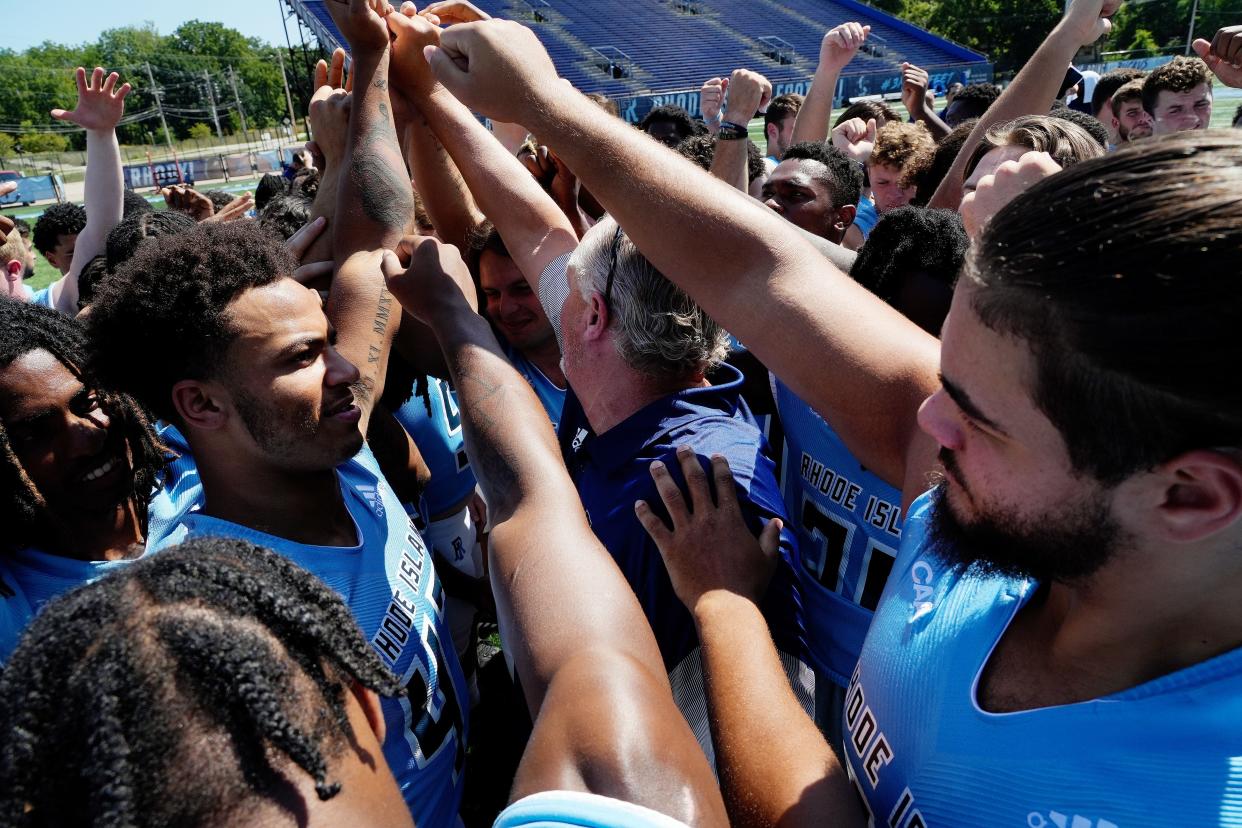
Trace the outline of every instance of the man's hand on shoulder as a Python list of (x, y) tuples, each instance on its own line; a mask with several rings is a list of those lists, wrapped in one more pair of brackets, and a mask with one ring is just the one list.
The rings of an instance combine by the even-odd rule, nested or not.
[(635, 503), (637, 517), (659, 549), (678, 597), (692, 612), (702, 599), (714, 593), (727, 591), (758, 603), (766, 591), (779, 557), (780, 519), (774, 519), (766, 525), (758, 539), (752, 536), (743, 519), (736, 493), (733, 475), (725, 458), (715, 455), (710, 462), (717, 496), (713, 499), (706, 474), (694, 450), (682, 445), (676, 453), (686, 482), (686, 494), (682, 493), (662, 462), (652, 463), (651, 473), (672, 523), (671, 530), (645, 501)]

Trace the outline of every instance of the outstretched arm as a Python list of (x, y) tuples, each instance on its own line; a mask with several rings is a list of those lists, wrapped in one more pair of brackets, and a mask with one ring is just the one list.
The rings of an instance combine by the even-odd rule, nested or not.
[(897, 486), (905, 482), (908, 465), (916, 479), (933, 466), (934, 448), (929, 439), (918, 437), (916, 414), (920, 402), (937, 388), (938, 342), (828, 263), (782, 217), (614, 118), (607, 117), (586, 98), (557, 81), (552, 63), (530, 30), (505, 20), (455, 26), (443, 35), (443, 47), (432, 53), (433, 67), (444, 85), (474, 108), (503, 119), (527, 123), (578, 173), (583, 183), (615, 217), (651, 263), (683, 289), (830, 422), (863, 463)]
[[(423, 18), (394, 15), (389, 21), (396, 38), (394, 50), (401, 57), (395, 80), (425, 116), (435, 134), (453, 160), (483, 213), (494, 223), (512, 257), (534, 290), (538, 291), (538, 279), (545, 267), (557, 257), (576, 248), (578, 237), (565, 214), (511, 153), (507, 151), (461, 102), (436, 83), (422, 50), (439, 42), (440, 31)], [(466, 26), (495, 25), (501, 21), (455, 25), (449, 32)], [(553, 77), (552, 82), (567, 89), (573, 89)]]
[(591, 530), (563, 463), (550, 424), (528, 383), (509, 365), (489, 327), (463, 297), (474, 287), (456, 250), (425, 238), (415, 249), (410, 269), (388, 283), (406, 310), (434, 329), (459, 396), (469, 458), (487, 500), (493, 527), (489, 542), (490, 575), (506, 644), (512, 655), (536, 725), (514, 787), (515, 796), (553, 788), (586, 790), (643, 804), (685, 820), (687, 811), (704, 825), (725, 824), (723, 808), (705, 759), (673, 700), (658, 647), (631, 588)]
[(1112, 28), (1110, 19), (1122, 0), (1073, 0), (1065, 16), (1055, 27), (1006, 89), (978, 121), (928, 205), (933, 208), (957, 210), (963, 195), (964, 173), (970, 158), (989, 129), (1024, 115), (1046, 115), (1055, 99), (1066, 69), (1081, 46), (1095, 42)]
[[(732, 74), (726, 85), (729, 91), (727, 111), (723, 120), (741, 126), (748, 124), (754, 114), (765, 107), (772, 97), (772, 87), (767, 78), (755, 72), (738, 68)], [(744, 136), (740, 139), (722, 140), (718, 131), (710, 171), (713, 176), (744, 192), (748, 192), (749, 178), (748, 155), (748, 141)]]
[(710, 720), (724, 795), (733, 826), (863, 825), (864, 819), (846, 774), (828, 744), (793, 695), (757, 602), (763, 597), (779, 556), (780, 520), (769, 521), (756, 543), (742, 517), (729, 464), (722, 456), (712, 457), (715, 499), (710, 491), (706, 474), (694, 452), (683, 445), (677, 452), (687, 491), (683, 494), (663, 463), (652, 463), (651, 473), (672, 523), (671, 529), (643, 500), (635, 504), (636, 515), (660, 550), (676, 592), (694, 618), (701, 643)]
[(397, 138), (388, 94), (389, 36), (383, 14), (391, 12), (384, 0), (334, 0), (327, 4), (337, 25), (350, 43), (353, 60), (351, 71), (353, 88), (345, 153), (339, 172), (337, 207), (332, 221), (334, 259), (337, 265), (325, 311), (338, 332), (338, 350), (356, 365), (362, 374), (357, 387), (357, 401), (363, 415), (360, 427), (365, 433), (371, 410), (382, 390), (390, 344), (400, 319), (380, 273), (386, 250), (395, 249), (413, 209), (412, 189)]
[(124, 112), (124, 99), (131, 89), (129, 82), (116, 87), (119, 76), (114, 71), (105, 78), (103, 69), (96, 66), (88, 82), (85, 69), (79, 67), (76, 71), (78, 101), (74, 111), (55, 109), (50, 113), (55, 119), (73, 122), (87, 131), (87, 161), (84, 194), (87, 222), (77, 240), (69, 272), (51, 287), (52, 306), (66, 315), (76, 315), (78, 311), (78, 278), (83, 268), (96, 256), (104, 252), (107, 235), (121, 221), (123, 210), (123, 183), (121, 159), (115, 128)]
[(820, 59), (811, 87), (796, 118), (792, 141), (796, 143), (806, 141), (823, 142), (828, 137), (837, 82), (841, 72), (857, 52), (870, 32), (870, 26), (848, 21), (835, 27), (825, 34), (821, 44)]

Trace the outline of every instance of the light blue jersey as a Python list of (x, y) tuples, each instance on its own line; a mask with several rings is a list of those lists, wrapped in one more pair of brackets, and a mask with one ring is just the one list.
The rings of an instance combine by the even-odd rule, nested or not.
[(15, 577), (8, 569), (4, 561), (0, 559), (0, 668), (4, 665), (15, 648), (22, 632), (33, 614), (25, 595)]
[(566, 394), (566, 388), (557, 387), (536, 365), (525, 358), (517, 349), (505, 344), (504, 349), (507, 357), (515, 369), (532, 387), (556, 430), (559, 424)]
[(863, 467), (824, 419), (775, 377), (773, 391), (785, 439), (781, 484), (786, 506), (797, 533), (802, 562), (799, 572), (810, 656), (817, 671), (844, 688), (858, 659), (873, 613), (889, 575), (901, 537), (901, 493)]
[(562, 791), (544, 791), (521, 798), (507, 807), (495, 820), (492, 828), (687, 828), (684, 823), (648, 808), (624, 801), (586, 792)]
[(273, 549), (310, 571), (343, 596), (368, 641), (385, 664), (403, 680), (405, 695), (396, 699), (380, 699), (388, 734), (382, 749), (419, 828), (440, 828), (457, 824), (465, 756), (466, 720), (464, 681), (444, 620), (444, 595), (433, 568), (431, 556), (395, 493), (383, 477), (369, 447), (336, 469), (344, 498), (361, 542), (353, 547), (323, 547), (296, 543), (191, 510), (163, 537), (150, 536), (148, 547), (157, 550), (193, 537), (220, 536), (239, 538)]
[(431, 472), (431, 482), (423, 494), (423, 518), (427, 521), (443, 515), (461, 504), (475, 488), (477, 482), (469, 463), (465, 448), (461, 415), (455, 394), (447, 382), (436, 377), (428, 377), (428, 396), (431, 410), (422, 396), (416, 393), (395, 412), (394, 416), (414, 441)]
[(846, 696), (844, 719), (847, 766), (877, 825), (910, 828), (921, 826), (997, 826), (1019, 828), (1130, 828), (1134, 826), (1242, 826), (1242, 648), (1120, 693), (1085, 702), (1004, 714), (985, 713), (976, 702), (977, 681), (996, 644), (1037, 585), (1029, 581), (961, 572), (944, 564), (932, 550), (926, 530), (932, 502), (925, 494), (912, 506), (900, 552)]
[(39, 290), (33, 292), (28, 301), (32, 304), (50, 308), (54, 308), (51, 294), (52, 286), (50, 285)]
[[(19, 633), (50, 600), (78, 586), (95, 581), (114, 569), (124, 566), (136, 559), (109, 561), (85, 561), (47, 553), (35, 548), (26, 548), (6, 556), (7, 570), (0, 570), (0, 578), (9, 584), (16, 584), (23, 596), (23, 600), (10, 602), (0, 613), (8, 613), (0, 622), (1, 629), (6, 624), (16, 624)], [(161, 485), (154, 493), (148, 505), (149, 537), (162, 537), (190, 509), (202, 501), (202, 492), (197, 470), (184, 439), (174, 427), (162, 425), (158, 429), (160, 439), (179, 456), (165, 469)], [(0, 631), (0, 661), (6, 660), (14, 644)]]

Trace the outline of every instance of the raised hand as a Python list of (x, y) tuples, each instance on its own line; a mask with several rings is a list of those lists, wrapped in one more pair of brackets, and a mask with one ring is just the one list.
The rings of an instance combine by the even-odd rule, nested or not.
[(728, 80), (717, 77), (710, 79), (703, 84), (700, 91), (700, 112), (706, 124), (711, 128), (718, 128), (721, 121), (721, 113), (725, 90), (728, 84)]
[(325, 170), (335, 170), (345, 153), (350, 112), (352, 104), (352, 93), (325, 85), (318, 88), (312, 98), (308, 111), (308, 116), (318, 149), (324, 160)]
[(990, 220), (1006, 205), (1024, 191), (1045, 178), (1060, 172), (1062, 168), (1047, 152), (1028, 152), (1016, 161), (1008, 161), (1001, 164), (994, 174), (981, 178), (975, 190), (964, 197), (959, 208), (967, 234), (973, 240), (977, 240)]
[(78, 67), (75, 74), (78, 91), (77, 105), (74, 110), (54, 109), (49, 112), (54, 119), (68, 121), (91, 131), (109, 132), (115, 129), (124, 112), (124, 99), (133, 87), (127, 82), (116, 88), (119, 75), (113, 72), (104, 77), (104, 70), (98, 66), (94, 69), (88, 82), (85, 68)]
[(456, 97), (469, 107), (494, 119), (514, 123), (524, 121), (532, 103), (542, 96), (558, 93), (567, 87), (559, 83), (554, 65), (535, 35), (527, 28), (511, 21), (493, 20), (456, 25), (442, 33), (440, 47), (427, 47), (428, 59), (436, 78)]
[(833, 146), (841, 150), (852, 159), (865, 164), (868, 160), (874, 147), (877, 135), (877, 125), (875, 119), (869, 119), (865, 122), (860, 118), (853, 118), (843, 122), (832, 130), (831, 139)]
[(430, 93), (436, 81), (424, 53), (426, 46), (439, 46), (441, 30), (426, 17), (418, 14), (413, 3), (405, 3), (399, 12), (389, 15), (387, 19), (387, 25), (395, 39), (392, 44), (392, 62), (389, 73), (393, 89), (416, 104), (419, 99)]
[(1077, 41), (1086, 46), (1095, 42), (1110, 32), (1112, 27), (1111, 17), (1116, 13), (1121, 4), (1121, 0), (1072, 0), (1063, 21), (1063, 25), (1069, 26)]
[(238, 196), (218, 210), (211, 216), (203, 221), (219, 223), (243, 219), (248, 211), (253, 207), (253, 198), (251, 193), (247, 192)]
[[(7, 216), (0, 215), (0, 237), (7, 237), (8, 233), (12, 232), (15, 225), (12, 219)], [(0, 183), (0, 196), (6, 195), (14, 191), (18, 188), (17, 182), (8, 182)]]
[(389, 42), (388, 30), (385, 19), (393, 10), (386, 0), (327, 0), (326, 5), (335, 24), (347, 41), (355, 58), (362, 52), (378, 53), (387, 49)]
[(728, 97), (726, 117), (728, 121), (745, 126), (760, 111), (766, 108), (772, 97), (772, 85), (768, 79), (759, 73), (744, 69), (735, 69), (727, 83)]
[(426, 324), (433, 325), (439, 313), (453, 308), (470, 309), (474, 306), (469, 297), (474, 296), (475, 288), (469, 272), (457, 248), (443, 243), (431, 237), (407, 236), (401, 240), (396, 253), (385, 253), (382, 268), (388, 289), (406, 311)]
[(1237, 88), (1242, 88), (1242, 24), (1219, 29), (1210, 43), (1203, 39), (1196, 39), (1192, 45), (1196, 53), (1206, 62), (1213, 73), (1226, 85)]
[(199, 223), (212, 218), (215, 213), (214, 207), (210, 198), (186, 185), (174, 185), (160, 191), (165, 200), (167, 208), (185, 213)]
[(424, 8), (422, 14), (438, 18), (440, 25), (446, 26), (492, 19), (490, 15), (465, 0), (442, 0), (432, 3)]
[(821, 43), (820, 56), (820, 64), (839, 69), (844, 68), (857, 53), (870, 33), (871, 27), (855, 22), (845, 22), (827, 31)]
[(324, 86), (334, 89), (344, 89), (344, 91), (352, 91), (352, 78), (348, 76), (345, 70), (346, 52), (339, 47), (332, 52), (330, 64), (321, 59), (317, 62), (314, 72), (314, 86), (316, 90)]
[(652, 464), (651, 473), (672, 523), (671, 530), (645, 501), (634, 504), (637, 517), (660, 551), (678, 598), (692, 611), (703, 596), (716, 591), (732, 592), (757, 602), (762, 598), (777, 564), (781, 521), (775, 518), (766, 524), (758, 539), (752, 536), (742, 517), (735, 490), (735, 483), (726, 458), (715, 456), (710, 460), (717, 495), (713, 501), (705, 472), (697, 456), (688, 446), (680, 446), (676, 452), (686, 483), (686, 495), (682, 493), (664, 465), (658, 461)]
[(912, 117), (917, 117), (917, 114), (922, 113), (926, 107), (926, 95), (929, 83), (929, 75), (927, 71), (907, 62), (902, 63), (902, 100), (903, 104)]

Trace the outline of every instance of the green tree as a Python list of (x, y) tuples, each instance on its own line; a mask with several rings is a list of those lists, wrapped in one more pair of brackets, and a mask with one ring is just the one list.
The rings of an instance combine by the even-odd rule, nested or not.
[(190, 126), (188, 133), (188, 137), (192, 139), (201, 140), (210, 139), (214, 134), (212, 128), (205, 123), (197, 123)]
[(0, 133), (0, 166), (8, 167), (8, 159), (12, 157), (15, 144), (13, 136), (7, 133)]

